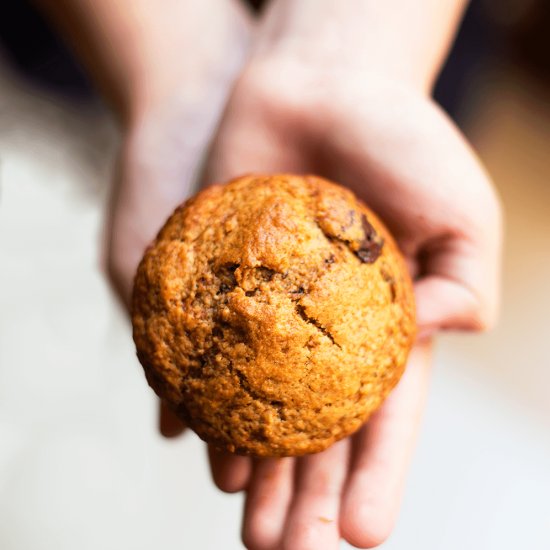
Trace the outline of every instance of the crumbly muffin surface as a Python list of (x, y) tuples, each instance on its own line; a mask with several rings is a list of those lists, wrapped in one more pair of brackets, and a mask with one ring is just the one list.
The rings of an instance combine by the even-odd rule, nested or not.
[(207, 188), (175, 211), (144, 255), (135, 279), (132, 317), (136, 347), (150, 385), (200, 437), (220, 449), (257, 456), (293, 456), (320, 451), (359, 428), (379, 406), (401, 376), (415, 334), (414, 305), (411, 281), (394, 241), (377, 217), (346, 189), (314, 176), (252, 175)]

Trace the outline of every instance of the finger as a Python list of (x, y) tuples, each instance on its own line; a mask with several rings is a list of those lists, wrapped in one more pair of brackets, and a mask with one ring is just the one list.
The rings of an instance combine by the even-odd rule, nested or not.
[(340, 536), (338, 520), (342, 488), (344, 483), (348, 466), (350, 440), (346, 439), (337, 443), (322, 453), (305, 457), (299, 460), (297, 467), (295, 493), (286, 524), (283, 548), (291, 550), (333, 550), (338, 548)]
[(406, 472), (412, 454), (425, 401), (429, 377), (430, 351), (428, 342), (416, 346), (412, 351), (407, 369), (400, 383), (382, 407), (354, 438), (352, 464), (343, 497), (340, 515), (340, 526), (342, 535), (349, 543), (360, 548), (373, 548), (384, 542), (391, 532), (396, 519), (403, 490)]
[(417, 319), (422, 335), (427, 335), (439, 329), (482, 330), (490, 328), (494, 323), (497, 315), (500, 280), (500, 248), (499, 231), (488, 231), (486, 236), (475, 243), (461, 237), (447, 238), (435, 243), (423, 250), (420, 256), (420, 268), (423, 275), (415, 284), (415, 293), (417, 305)]
[(285, 521), (293, 490), (293, 471), (296, 459), (290, 458), (282, 458), (280, 459), (262, 459), (255, 462), (254, 471), (247, 496), (243, 521), (242, 538), (246, 547), (251, 550), (273, 550), (280, 547)]
[(249, 482), (252, 470), (252, 462), (249, 457), (234, 455), (230, 453), (219, 451), (209, 445), (208, 451), (212, 477), (217, 487), (221, 490), (228, 493), (233, 493), (241, 491), (245, 489)]
[(421, 337), (429, 336), (440, 329), (472, 330), (481, 331), (489, 328), (493, 324), (495, 315), (494, 310), (489, 310), (481, 304), (479, 299), (474, 292), (460, 283), (455, 281), (436, 276), (431, 276), (418, 281), (415, 285), (415, 292), (417, 307), (417, 319)]
[(185, 425), (163, 401), (160, 401), (159, 418), (159, 430), (164, 437), (171, 438), (178, 436), (185, 430)]

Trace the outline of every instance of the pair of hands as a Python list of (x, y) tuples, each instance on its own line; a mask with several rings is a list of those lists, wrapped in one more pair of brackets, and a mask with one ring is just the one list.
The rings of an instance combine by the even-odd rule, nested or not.
[[(135, 113), (127, 123), (118, 168), (118, 184), (112, 206), (108, 258), (111, 277), (125, 302), (129, 302), (134, 272), (145, 248), (172, 210), (195, 190), (193, 184), (200, 172), (205, 183), (222, 182), (246, 172), (281, 172), (314, 173), (346, 185), (378, 213), (396, 237), (414, 277), (420, 335), (402, 380), (383, 406), (359, 432), (322, 453), (302, 458), (255, 460), (208, 451), (213, 477), (219, 488), (226, 492), (247, 491), (242, 537), (249, 549), (335, 549), (341, 537), (357, 547), (370, 548), (382, 543), (390, 533), (396, 516), (428, 386), (431, 334), (440, 329), (480, 330), (492, 325), (497, 309), (501, 221), (498, 202), (487, 176), (459, 132), (421, 88), (408, 80), (354, 66), (352, 54), (342, 64), (312, 47), (307, 49), (307, 64), (299, 57), (305, 49), (301, 40), (292, 39), (283, 19), (268, 10), (264, 21), (255, 21), (234, 3), (228, 1), (226, 10), (216, 15), (219, 34), (197, 45), (194, 54), (208, 65), (193, 82), (194, 94), (188, 94), (188, 81)], [(165, 409), (161, 416), (161, 430), (167, 435), (177, 435), (183, 429)], [(228, 64), (228, 47), (233, 53)]]

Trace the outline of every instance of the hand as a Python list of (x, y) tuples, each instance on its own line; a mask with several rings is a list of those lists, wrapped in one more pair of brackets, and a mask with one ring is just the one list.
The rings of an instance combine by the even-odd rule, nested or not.
[(484, 330), (494, 322), (497, 307), (500, 242), (500, 213), (497, 199), (487, 176), (457, 129), (426, 95), (412, 86), (372, 74), (327, 70), (320, 66), (307, 69), (291, 60), (255, 58), (242, 74), (230, 98), (207, 165), (205, 180), (221, 182), (245, 172), (290, 172), (318, 174), (347, 185), (384, 219), (401, 247), (414, 278), (420, 336), (403, 379), (377, 414), (353, 437), (343, 441), (323, 453), (299, 459), (258, 460), (210, 452), (213, 476), (220, 489), (231, 492), (247, 489), (243, 531), (244, 542), (250, 549), (336, 549), (340, 536), (359, 547), (368, 548), (380, 544), (389, 535), (397, 513), (405, 475), (424, 402), (428, 381), (430, 336), (438, 329)]
[[(129, 305), (135, 271), (146, 247), (154, 238), (169, 214), (190, 195), (208, 145), (234, 81), (246, 58), (252, 34), (252, 20), (239, 2), (232, 0), (207, 0), (191, 5), (188, 13), (175, 13), (174, 18), (187, 16), (185, 28), (178, 26), (183, 38), (173, 37), (171, 53), (152, 60), (153, 53), (148, 54), (146, 63), (142, 58), (132, 64), (140, 66), (139, 77), (129, 90), (112, 95), (125, 98), (119, 118), (124, 121), (122, 145), (119, 155), (107, 234), (106, 262), (110, 277), (123, 302)], [(176, 69), (173, 65), (179, 50), (193, 50), (193, 55), (182, 58)], [(213, 31), (205, 40), (207, 30)]]
[[(146, 76), (130, 89), (113, 95), (125, 98), (119, 118), (124, 121), (122, 145), (118, 159), (115, 183), (106, 235), (105, 261), (110, 279), (123, 303), (129, 307), (134, 275), (145, 248), (151, 242), (169, 214), (191, 194), (209, 142), (235, 78), (246, 58), (253, 30), (253, 20), (236, 0), (209, 0), (193, 4), (179, 4), (184, 9), (189, 8), (185, 21), (187, 28), (176, 21), (181, 37), (170, 37), (170, 46), (179, 50), (163, 55), (149, 60), (155, 67), (138, 71)], [(175, 436), (183, 431), (184, 425), (162, 404), (160, 414), (160, 429), (165, 436)], [(184, 51), (193, 53), (182, 58), (177, 57)], [(173, 66), (174, 59), (182, 65), (175, 70)]]

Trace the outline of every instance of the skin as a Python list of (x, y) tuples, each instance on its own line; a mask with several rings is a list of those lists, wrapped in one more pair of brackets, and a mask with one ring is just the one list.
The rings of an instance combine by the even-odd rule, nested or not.
[[(414, 445), (429, 381), (431, 336), (441, 329), (484, 330), (494, 323), (498, 304), (501, 227), (499, 203), (487, 175), (459, 131), (428, 96), (463, 8), (460, 0), (334, 2), (327, 0), (274, 0), (259, 20), (255, 20), (235, 1), (171, 2), (160, 11), (148, 0), (64, 0), (60, 2), (42, 0), (41, 4), (62, 29), (71, 28), (79, 52), (119, 115), (123, 137), (109, 227), (106, 257), (109, 273), (124, 302), (128, 303), (134, 271), (143, 251), (170, 212), (194, 191), (191, 185), (202, 166), (202, 182), (224, 181), (247, 171), (315, 173), (349, 186), (379, 214), (398, 240), (414, 278), (420, 338), (412, 352), (405, 375), (383, 406), (359, 432), (322, 453), (298, 459), (256, 460), (208, 451), (216, 486), (227, 492), (246, 491), (242, 538), (249, 549), (333, 550), (341, 538), (360, 548), (374, 548), (389, 536), (397, 515), (407, 469)], [(184, 427), (165, 409), (161, 411), (161, 431), (168, 436), (178, 435)], [(106, 43), (118, 48), (119, 56), (111, 55)], [(212, 137), (212, 144), (205, 160), (205, 148)]]
[[(297, 460), (284, 468), (272, 463), (273, 473), (266, 477), (268, 465), (229, 455), (215, 478), (219, 487), (230, 492), (241, 489), (250, 476), (242, 537), (249, 548), (336, 548), (340, 536), (359, 547), (370, 548), (382, 543), (390, 533), (398, 511), (405, 475), (426, 392), (429, 367), (429, 335), (442, 328), (477, 330), (490, 326), (495, 316), (500, 224), (496, 197), (482, 168), (458, 131), (429, 98), (411, 86), (370, 75), (368, 83), (338, 80), (318, 72), (305, 76), (292, 65), (250, 67), (257, 75), (244, 74), (234, 90), (213, 147), (206, 181), (222, 181), (248, 166), (251, 171), (282, 170), (317, 173), (347, 184), (383, 218), (396, 237), (415, 277), (418, 323), (422, 334), (409, 362), (405, 377), (377, 415), (354, 437), (319, 455)], [(302, 479), (310, 469), (317, 470), (314, 484)], [(266, 78), (269, 73), (281, 75), (278, 83)], [(291, 82), (292, 90), (285, 90), (285, 82)], [(312, 83), (324, 78), (321, 86)], [(298, 473), (293, 485), (292, 472)]]

